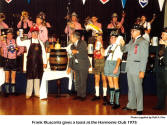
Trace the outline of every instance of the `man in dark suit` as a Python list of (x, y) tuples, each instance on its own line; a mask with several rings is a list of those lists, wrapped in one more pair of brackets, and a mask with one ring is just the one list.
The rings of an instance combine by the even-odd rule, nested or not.
[(161, 110), (165, 109), (166, 105), (166, 101), (164, 100), (166, 100), (167, 84), (167, 27), (165, 28), (164, 28), (161, 35), (161, 40), (160, 38), (158, 49), (157, 47), (158, 51), (156, 61), (156, 75), (157, 91), (157, 103), (155, 107), (152, 109)]
[(77, 90), (77, 97), (74, 98), (75, 100), (78, 99), (82, 101), (85, 100), (86, 96), (86, 88), (88, 72), (88, 69), (90, 65), (89, 59), (88, 58), (87, 45), (85, 41), (80, 40), (80, 34), (77, 32), (73, 32), (70, 37), (71, 42), (72, 40), (73, 45), (71, 46), (72, 56), (73, 54), (72, 58), (70, 58), (69, 62), (69, 66), (67, 72), (68, 73), (70, 73), (71, 69), (75, 71), (76, 77), (76, 81), (77, 87), (78, 85), (76, 92)]

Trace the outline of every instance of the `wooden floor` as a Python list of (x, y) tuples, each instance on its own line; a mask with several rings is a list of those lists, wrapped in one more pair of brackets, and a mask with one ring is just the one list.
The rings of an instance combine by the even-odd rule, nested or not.
[[(63, 97), (57, 98), (53, 94), (49, 96), (47, 101), (42, 100), (44, 101), (39, 100), (39, 98), (34, 97), (28, 100), (25, 99), (25, 95), (13, 96), (11, 96), (7, 98), (1, 96), (0, 99), (0, 115), (134, 115), (137, 113), (133, 111), (125, 111), (121, 109), (123, 106), (124, 107), (127, 102), (127, 96), (122, 96), (121, 95), (120, 100), (121, 108), (120, 109), (114, 110), (111, 109), (111, 106), (106, 106), (102, 105), (102, 98), (100, 101), (92, 102), (91, 100), (92, 96), (88, 96), (86, 100), (82, 102), (77, 100), (78, 101), (71, 99), (75, 96), (63, 95)], [(152, 108), (156, 103), (156, 97), (154, 96), (144, 96), (144, 115), (166, 115), (165, 111), (157, 111), (152, 109)]]

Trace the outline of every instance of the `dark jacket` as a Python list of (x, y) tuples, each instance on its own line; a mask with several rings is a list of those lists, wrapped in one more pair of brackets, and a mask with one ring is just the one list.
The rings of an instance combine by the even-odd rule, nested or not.
[[(79, 40), (77, 44), (77, 46), (76, 48), (73, 44), (71, 47), (71, 50), (75, 49), (79, 51), (79, 53), (72, 56), (72, 58), (70, 58), (69, 65), (69, 67), (73, 69), (74, 70), (88, 70), (88, 69), (90, 65), (90, 63), (88, 57), (87, 45), (85, 41)], [(78, 61), (78, 63), (75, 62), (76, 58)]]

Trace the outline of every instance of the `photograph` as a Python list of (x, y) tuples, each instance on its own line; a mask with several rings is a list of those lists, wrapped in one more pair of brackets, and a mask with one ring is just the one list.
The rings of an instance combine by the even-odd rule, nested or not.
[(131, 124), (138, 125), (150, 124), (155, 125), (159, 124), (164, 125), (167, 120), (167, 0), (0, 0), (0, 124), (5, 125), (17, 124), (18, 125), (93, 125), (127, 125)]

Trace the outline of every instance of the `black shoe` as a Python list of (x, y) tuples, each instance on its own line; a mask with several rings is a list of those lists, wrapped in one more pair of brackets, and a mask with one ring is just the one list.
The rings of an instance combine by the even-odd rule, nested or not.
[(4, 93), (4, 97), (8, 97), (10, 94), (8, 93)]
[(13, 95), (15, 96), (19, 96), (20, 94), (15, 92)]
[(80, 97), (80, 101), (85, 101), (86, 99), (86, 97)]
[(20, 94), (16, 93), (16, 85), (15, 84), (11, 84), (10, 88), (11, 92), (11, 95), (18, 96)]
[(143, 111), (137, 111), (136, 115), (142, 115), (143, 113)]
[(95, 101), (100, 100), (100, 96), (94, 96), (91, 100), (91, 101)]
[(165, 108), (162, 106), (156, 106), (152, 108), (155, 110), (163, 110)]
[(103, 99), (103, 105), (110, 105), (110, 103), (107, 98), (107, 96), (104, 96)]
[(73, 95), (77, 95), (77, 92), (75, 91), (70, 90), (69, 89), (68, 94), (72, 96)]
[(5, 92), (4, 93), (4, 97), (8, 97), (10, 94), (9, 90), (10, 84), (9, 83), (5, 83), (4, 86)]
[(74, 100), (80, 100), (82, 98), (78, 96), (77, 96), (72, 99)]
[(135, 111), (137, 109), (131, 109), (127, 107), (123, 107), (122, 109), (124, 110), (128, 110)]
[(114, 104), (112, 108), (113, 109), (117, 109), (121, 106), (120, 105)]
[(72, 91), (70, 90), (69, 89), (68, 93), (71, 97), (72, 95)]
[(109, 101), (109, 105), (112, 106), (115, 104), (110, 102)]

